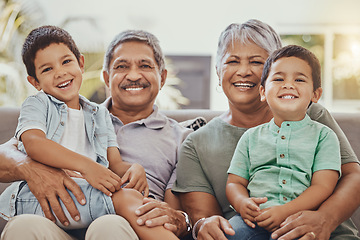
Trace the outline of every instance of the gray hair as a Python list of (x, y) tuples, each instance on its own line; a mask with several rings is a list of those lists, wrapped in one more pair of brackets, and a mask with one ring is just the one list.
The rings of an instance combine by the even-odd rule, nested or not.
[(257, 45), (265, 50), (270, 55), (274, 51), (282, 47), (280, 36), (276, 33), (272, 27), (267, 24), (255, 19), (251, 19), (244, 23), (240, 24), (234, 23), (229, 25), (221, 34), (219, 38), (216, 60), (216, 65), (217, 69), (220, 69), (221, 62), (226, 53), (228, 48), (230, 44), (234, 44), (236, 40), (242, 43), (246, 43), (253, 42)]
[(164, 56), (161, 49), (159, 44), (159, 40), (152, 34), (148, 32), (140, 30), (127, 30), (118, 34), (112, 41), (107, 49), (106, 53), (105, 53), (103, 69), (107, 72), (109, 72), (110, 63), (113, 57), (114, 52), (117, 46), (125, 42), (135, 41), (142, 42), (146, 44), (152, 48), (154, 55), (155, 60), (158, 66), (161, 74), (161, 72), (165, 69), (165, 65)]

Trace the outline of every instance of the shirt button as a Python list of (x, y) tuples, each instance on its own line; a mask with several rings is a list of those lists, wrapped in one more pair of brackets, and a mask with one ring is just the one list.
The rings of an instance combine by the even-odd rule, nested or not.
[(287, 198), (285, 197), (282, 198), (284, 199), (282, 200), (287, 201)]
[(62, 120), (60, 123), (63, 127), (65, 124)]
[(286, 180), (282, 180), (282, 183), (285, 184), (286, 184)]
[(286, 156), (284, 154), (280, 154), (280, 158), (284, 158)]
[(13, 200), (15, 198), (15, 194), (12, 194), (11, 197)]
[(285, 136), (281, 136), (281, 140), (282, 138), (283, 140), (287, 138)]

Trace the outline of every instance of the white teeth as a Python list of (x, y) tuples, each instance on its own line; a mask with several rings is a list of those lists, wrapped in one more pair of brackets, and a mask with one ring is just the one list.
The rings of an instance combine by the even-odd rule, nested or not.
[(296, 97), (291, 95), (290, 95), (286, 95), (281, 97), (283, 99), (293, 99)]
[(255, 84), (251, 83), (234, 83), (234, 86), (239, 87), (243, 87), (250, 88), (255, 86)]
[(126, 88), (127, 91), (136, 91), (141, 90), (144, 88), (142, 87), (138, 87), (136, 88)]
[(71, 81), (72, 80), (65, 82), (57, 86), (57, 87), (62, 88), (68, 85)]

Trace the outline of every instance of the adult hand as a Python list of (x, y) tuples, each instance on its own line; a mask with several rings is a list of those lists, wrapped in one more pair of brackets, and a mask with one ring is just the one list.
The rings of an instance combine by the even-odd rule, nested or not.
[(140, 225), (145, 225), (149, 227), (162, 226), (171, 231), (176, 235), (180, 237), (181, 236), (185, 235), (186, 231), (186, 224), (184, 215), (179, 211), (172, 208), (165, 202), (163, 202), (150, 198), (143, 198), (143, 205), (138, 208), (135, 212), (138, 217), (137, 223)]
[(60, 222), (66, 226), (69, 222), (62, 209), (59, 201), (59, 197), (64, 204), (73, 219), (77, 222), (80, 218), (79, 213), (71, 197), (66, 189), (70, 190), (74, 195), (80, 204), (85, 204), (86, 202), (85, 197), (80, 188), (63, 170), (50, 167), (29, 159), (26, 164), (22, 164), (25, 178), (31, 191), (37, 199), (46, 217), (55, 222), (55, 218), (54, 214), (56, 215)]
[(226, 219), (221, 216), (212, 216), (207, 218), (206, 218), (199, 223), (198, 224), (197, 239), (200, 240), (227, 240), (227, 239), (224, 234), (232, 235), (236, 234), (235, 233), (230, 224)]
[(127, 182), (129, 183), (124, 187), (127, 188), (132, 188), (139, 191), (141, 193), (146, 197), (149, 195), (149, 187), (147, 182), (146, 175), (144, 168), (139, 164), (135, 163), (131, 165), (131, 166), (125, 173), (122, 178), (121, 185)]
[(306, 240), (314, 240), (312, 239), (322, 240), (329, 239), (332, 231), (329, 228), (327, 222), (328, 217), (324, 216), (321, 212), (317, 211), (302, 211), (288, 217), (280, 226), (280, 228), (273, 233), (271, 238), (282, 240), (289, 240), (293, 239)]

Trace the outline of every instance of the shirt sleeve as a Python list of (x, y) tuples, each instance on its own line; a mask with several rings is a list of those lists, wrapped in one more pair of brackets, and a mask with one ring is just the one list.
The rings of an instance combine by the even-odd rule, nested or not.
[(38, 129), (42, 131), (46, 134), (47, 122), (47, 109), (46, 102), (39, 95), (35, 95), (27, 98), (22, 105), (20, 109), (20, 113), (18, 121), (18, 124), (16, 129), (15, 136), (19, 141), (23, 132), (32, 129)]
[(308, 110), (308, 114), (312, 120), (314, 120), (327, 126), (332, 129), (335, 133), (340, 143), (341, 163), (344, 164), (352, 162), (358, 162), (358, 161), (357, 157), (344, 133), (336, 121), (331, 115), (323, 106), (319, 104), (313, 103)]
[(250, 160), (249, 153), (248, 148), (249, 150), (249, 131), (251, 131), (252, 130), (248, 130), (248, 131), (244, 133), (242, 137), (240, 139), (234, 152), (233, 158), (232, 158), (229, 169), (228, 168), (228, 173), (234, 174), (246, 179), (247, 181), (249, 178)]
[(341, 176), (341, 161), (339, 143), (338, 139), (336, 135), (333, 131), (329, 129), (324, 127), (321, 133), (319, 141), (316, 149), (316, 153), (314, 158), (314, 162), (312, 171), (315, 172), (321, 170), (333, 170), (338, 171)]
[(114, 126), (111, 119), (109, 112), (106, 108), (100, 105), (99, 106), (104, 112), (106, 125), (108, 134), (107, 133), (108, 139), (108, 147), (115, 147), (119, 148), (118, 145), (117, 141), (117, 137), (115, 133)]

